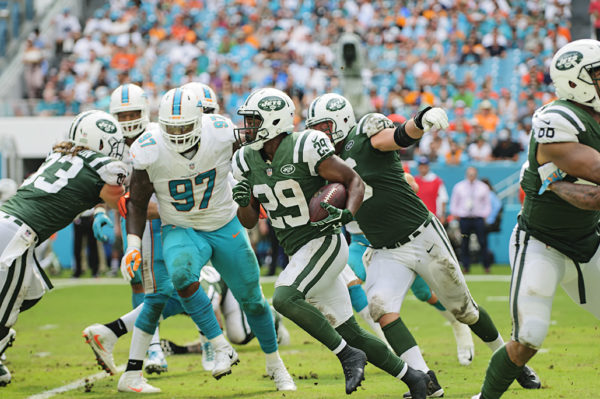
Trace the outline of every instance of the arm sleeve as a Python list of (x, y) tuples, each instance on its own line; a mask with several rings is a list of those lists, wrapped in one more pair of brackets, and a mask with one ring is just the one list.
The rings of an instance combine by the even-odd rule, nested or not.
[(295, 147), (294, 162), (305, 162), (308, 166), (311, 175), (316, 176), (318, 175), (318, 168), (321, 162), (333, 155), (335, 152), (333, 145), (328, 137), (322, 132), (314, 130), (309, 130), (299, 137)]

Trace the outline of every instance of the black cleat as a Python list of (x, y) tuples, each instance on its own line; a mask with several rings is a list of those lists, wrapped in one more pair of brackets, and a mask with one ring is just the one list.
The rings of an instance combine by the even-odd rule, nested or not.
[[(401, 380), (406, 383), (410, 392), (403, 395), (403, 398), (421, 399), (425, 399), (428, 397), (433, 397), (435, 396), (429, 396), (429, 392), (433, 389), (432, 381), (429, 375), (422, 372), (423, 371), (412, 369), (409, 365), (407, 371)], [(435, 381), (436, 389), (441, 391), (441, 395), (435, 397), (439, 397), (443, 396), (443, 392), (436, 379)], [(433, 374), (433, 375), (435, 379), (435, 374)]]
[(165, 339), (161, 339), (160, 341), (160, 345), (162, 350), (165, 355), (165, 356), (174, 355), (185, 354), (189, 353), (188, 347), (184, 346), (180, 346), (169, 340)]
[[(429, 383), (427, 385), (427, 398), (440, 398), (444, 396), (444, 391), (438, 382), (437, 378), (433, 370), (429, 370), (427, 373), (430, 379)], [(412, 398), (411, 392), (408, 392), (403, 395), (403, 398), (408, 399)]]
[(520, 375), (516, 379), (519, 384), (525, 389), (541, 389), (541, 383), (539, 378), (533, 369), (526, 365), (525, 365)]
[(364, 379), (364, 371), (367, 361), (367, 355), (361, 350), (348, 345), (337, 355), (342, 365), (346, 386), (346, 394), (350, 394), (358, 389)]

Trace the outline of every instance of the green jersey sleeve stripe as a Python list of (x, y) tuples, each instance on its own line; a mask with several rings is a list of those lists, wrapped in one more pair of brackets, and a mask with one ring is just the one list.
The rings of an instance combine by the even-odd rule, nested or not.
[(304, 161), (303, 156), (305, 143), (307, 139), (310, 134), (308, 133), (306, 133), (302, 135), (302, 137), (297, 141), (301, 142), (299, 143), (298, 154), (298, 163), (303, 163)]
[(243, 150), (243, 146), (236, 154), (236, 164), (238, 168), (242, 174), (245, 173), (241, 160), (242, 156), (241, 154)]
[(299, 161), (299, 155), (302, 150), (300, 146), (301, 142), (300, 138), (298, 138), (294, 146), (293, 153), (293, 163), (298, 163)]
[(557, 114), (561, 116), (569, 122), (576, 129), (579, 134), (583, 133), (584, 130), (582, 130), (576, 121), (568, 114), (562, 110), (554, 109), (556, 108), (552, 108), (548, 110), (547, 110), (542, 113), (542, 115), (553, 114)]
[(242, 171), (245, 173), (249, 172), (250, 170), (245, 158), (245, 154), (246, 148), (242, 147), (242, 148), (239, 154), (239, 159), (242, 166)]
[(356, 135), (361, 134), (363, 133), (362, 128), (367, 115), (365, 115), (359, 122), (356, 128)]

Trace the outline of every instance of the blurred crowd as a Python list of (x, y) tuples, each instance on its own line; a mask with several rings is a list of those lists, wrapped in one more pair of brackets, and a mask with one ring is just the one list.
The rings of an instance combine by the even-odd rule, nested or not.
[(154, 114), (161, 95), (170, 88), (195, 80), (210, 84), (219, 96), (224, 112), (238, 122), (236, 111), (253, 88), (264, 86), (274, 86), (287, 92), (296, 102), (298, 124), (304, 119), (307, 106), (315, 96), (327, 91), (342, 91), (341, 67), (336, 57), (336, 44), (341, 34), (351, 31), (359, 36), (365, 48), (365, 61), (362, 76), (372, 110), (407, 117), (425, 104), (446, 107), (452, 124), (448, 130), (427, 135), (413, 151), (432, 160), (457, 165), (468, 160), (517, 160), (527, 146), (532, 111), (553, 98), (547, 66), (554, 52), (570, 40), (570, 0), (513, 0), (412, 0), (401, 2), (389, 0), (191, 0), (145, 1), (111, 0), (82, 23), (66, 8), (54, 21), (54, 37), (41, 37), (37, 31), (29, 38), (24, 56), (26, 97), (39, 100), (29, 109), (14, 109), (15, 114), (72, 115), (89, 108), (107, 109), (111, 90), (125, 82), (135, 82), (145, 88)]

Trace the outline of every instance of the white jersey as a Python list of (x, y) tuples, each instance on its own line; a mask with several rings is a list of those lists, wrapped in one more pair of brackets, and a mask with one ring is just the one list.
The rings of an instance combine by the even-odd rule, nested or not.
[(232, 122), (222, 116), (204, 114), (202, 120), (202, 132), (197, 153), (190, 160), (167, 147), (160, 130), (153, 130), (149, 135), (145, 133), (135, 141), (130, 150), (134, 169), (146, 170), (158, 200), (159, 212), (163, 225), (168, 224), (205, 231), (213, 231), (220, 228), (232, 220), (236, 213), (237, 207), (232, 198), (231, 187), (228, 176), (231, 171), (232, 146), (235, 141)]

